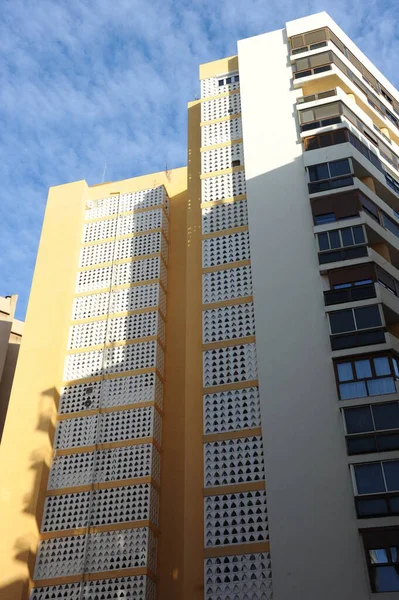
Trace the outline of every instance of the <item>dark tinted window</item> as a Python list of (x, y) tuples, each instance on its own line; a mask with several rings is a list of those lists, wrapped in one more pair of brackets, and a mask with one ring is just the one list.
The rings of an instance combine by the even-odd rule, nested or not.
[(384, 465), (384, 471), (387, 489), (389, 491), (394, 491), (399, 490), (399, 461), (388, 461), (383, 463)]
[(331, 331), (332, 334), (350, 331), (353, 331), (355, 328), (355, 324), (352, 310), (348, 310), (344, 311), (339, 311), (334, 313), (330, 313), (329, 315)]
[(354, 237), (354, 239), (356, 244), (363, 243), (365, 242), (365, 238), (362, 226), (354, 226), (352, 229)]
[(309, 175), (310, 181), (315, 181), (329, 178), (329, 172), (327, 163), (323, 163), (323, 164), (316, 165), (309, 167)]
[(380, 326), (381, 324), (381, 319), (379, 311), (378, 306), (369, 306), (356, 309), (355, 310), (357, 329), (362, 329)]
[(328, 235), (327, 233), (320, 233), (322, 234), (318, 234), (319, 247), (321, 251), (330, 249)]
[(335, 214), (333, 213), (325, 213), (327, 214), (315, 216), (315, 224), (318, 225), (334, 222), (335, 222)]
[(343, 246), (350, 246), (354, 244), (353, 236), (351, 228), (341, 229), (342, 238), (343, 242)]
[(348, 174), (351, 172), (349, 160), (347, 159), (344, 159), (340, 160), (329, 163), (331, 177), (334, 177), (342, 175)]
[(370, 463), (368, 464), (355, 465), (354, 469), (358, 493), (363, 494), (385, 492), (385, 487), (381, 465), (380, 463)]
[(339, 248), (341, 247), (341, 243), (339, 233), (338, 231), (330, 231), (329, 234), (330, 241), (330, 245), (331, 249)]
[(374, 418), (375, 426), (377, 430), (381, 430), (399, 428), (399, 403), (387, 403), (385, 404), (378, 404), (373, 406), (373, 414)]
[(346, 409), (344, 410), (344, 414), (346, 425), (347, 433), (352, 434), (373, 431), (374, 429), (370, 408), (369, 406), (365, 406), (361, 407), (358, 407)]

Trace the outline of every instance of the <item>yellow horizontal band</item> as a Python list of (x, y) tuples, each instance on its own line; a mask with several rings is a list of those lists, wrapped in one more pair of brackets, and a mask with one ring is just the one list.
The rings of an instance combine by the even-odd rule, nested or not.
[(249, 380), (240, 382), (236, 382), (215, 386), (203, 387), (203, 395), (206, 395), (221, 392), (228, 391), (232, 391), (237, 389), (241, 389), (249, 387), (258, 387), (258, 379), (253, 380)]
[(235, 262), (218, 265), (203, 268), (202, 271), (203, 274), (213, 272), (225, 270), (238, 267), (245, 266), (249, 266), (251, 263), (250, 259), (245, 259), (247, 260), (237, 261)]
[(213, 201), (205, 202), (201, 203), (200, 207), (201, 209), (208, 208), (219, 205), (224, 204), (231, 203), (242, 200), (247, 199), (247, 195), (245, 194), (235, 196), (226, 198)]
[(204, 497), (209, 496), (224, 494), (238, 493), (251, 491), (264, 490), (265, 488), (265, 483), (264, 479), (259, 481), (246, 482), (244, 483), (227, 485), (210, 488), (204, 488), (203, 493)]
[(215, 349), (228, 347), (238, 345), (244, 344), (255, 343), (256, 341), (256, 336), (245, 336), (247, 337), (236, 338), (208, 343), (204, 343), (202, 346), (203, 351), (207, 351)]
[(249, 226), (245, 225), (243, 226), (235, 227), (208, 233), (202, 235), (202, 239), (208, 239), (216, 237), (222, 237), (228, 235), (230, 235), (236, 233), (240, 233), (246, 231), (248, 231), (248, 227)]
[(245, 170), (244, 165), (240, 165), (238, 166), (229, 168), (218, 171), (214, 171), (209, 173), (201, 174), (200, 177), (201, 180), (222, 175), (227, 174), (233, 173)]
[(240, 144), (243, 143), (243, 138), (238, 138), (236, 139), (235, 139), (220, 143), (212, 145), (206, 146), (200, 148), (200, 152), (222, 148), (232, 146), (236, 144)]
[(253, 296), (247, 296), (245, 297), (241, 297), (230, 299), (225, 300), (217, 302), (204, 304), (202, 306), (202, 310), (212, 310), (225, 307), (225, 306), (229, 306), (249, 303), (253, 302)]

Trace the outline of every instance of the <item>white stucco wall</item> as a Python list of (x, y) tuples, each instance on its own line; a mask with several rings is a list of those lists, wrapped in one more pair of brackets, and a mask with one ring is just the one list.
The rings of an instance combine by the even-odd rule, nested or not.
[(239, 41), (238, 45), (251, 251), (256, 318), (256, 332), (266, 472), (266, 483), (270, 530), (274, 596), (276, 600), (364, 600), (370, 593), (361, 540), (357, 529), (355, 510), (333, 369), (315, 242), (301, 146), (296, 129), (295, 98), (302, 93), (292, 89), (286, 33), (282, 30)]

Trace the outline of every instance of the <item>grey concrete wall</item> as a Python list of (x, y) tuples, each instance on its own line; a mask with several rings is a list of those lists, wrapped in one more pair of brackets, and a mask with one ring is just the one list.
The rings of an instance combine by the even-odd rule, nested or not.
[(352, 487), (347, 463), (344, 437), (334, 377), (322, 291), (301, 147), (296, 130), (294, 99), (302, 93), (292, 90), (285, 31), (277, 31), (238, 42), (250, 235), (256, 318), (256, 332), (266, 474), (266, 484), (271, 542), (271, 554), (275, 600), (363, 600), (370, 596), (367, 572), (360, 536), (357, 530)]

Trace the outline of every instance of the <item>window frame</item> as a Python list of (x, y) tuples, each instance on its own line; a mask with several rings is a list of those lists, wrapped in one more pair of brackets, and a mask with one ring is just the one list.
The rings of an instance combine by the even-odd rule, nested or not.
[[(391, 352), (383, 352), (381, 353), (373, 353), (361, 355), (349, 356), (344, 358), (336, 359), (333, 361), (338, 397), (340, 402), (361, 398), (372, 398), (378, 396), (386, 396), (398, 393), (395, 382), (399, 382), (399, 357), (397, 357)], [(389, 377), (392, 378), (394, 386), (394, 391), (381, 394), (370, 394), (368, 383), (368, 381), (375, 381), (379, 379), (385, 379)], [(341, 398), (341, 390), (340, 386), (350, 383), (355, 383), (357, 382), (364, 382), (364, 386), (366, 393), (365, 395), (353, 396), (346, 398)], [(357, 377), (355, 363), (364, 360), (369, 360), (372, 376), (370, 377)], [(375, 358), (381, 358), (383, 357), (387, 358), (390, 370), (390, 373), (386, 375), (378, 375), (375, 368), (374, 361)], [(338, 371), (338, 364), (351, 364), (352, 376), (351, 380), (340, 381)], [(394, 364), (395, 360), (397, 363), (396, 370)]]

